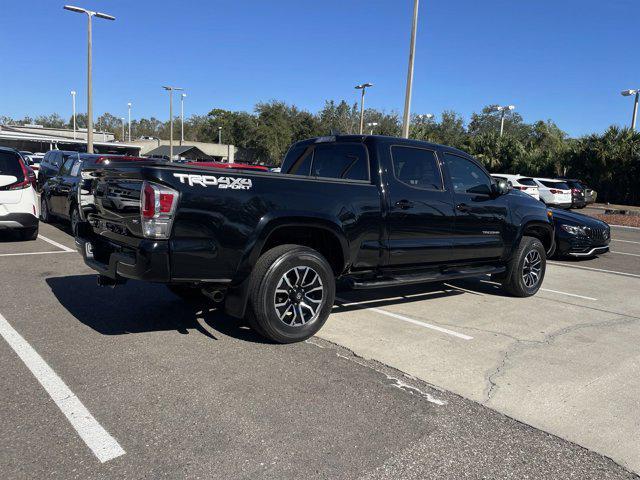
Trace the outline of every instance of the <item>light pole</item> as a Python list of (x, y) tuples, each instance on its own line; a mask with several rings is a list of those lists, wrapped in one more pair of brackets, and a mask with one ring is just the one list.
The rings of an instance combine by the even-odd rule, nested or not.
[(104, 13), (92, 11), (78, 7), (65, 4), (64, 9), (78, 13), (82, 13), (86, 14), (88, 19), (87, 66), (87, 153), (93, 153), (93, 121), (92, 116), (93, 112), (92, 105), (92, 16), (108, 20), (115, 20), (115, 17)]
[(500, 137), (502, 137), (504, 128), (504, 122), (505, 114), (507, 111), (511, 111), (515, 109), (515, 105), (508, 105), (506, 106), (498, 106), (494, 107), (493, 111), (500, 112), (501, 116)]
[(434, 118), (434, 114), (429, 113), (427, 114), (421, 114), (417, 115), (417, 117), (422, 123), (425, 119), (430, 120)]
[(378, 123), (376, 122), (369, 122), (365, 125), (369, 128), (370, 128), (370, 135), (374, 135), (373, 134), (374, 127), (378, 126)]
[(358, 85), (357, 85), (353, 88), (362, 90), (361, 91), (361, 100), (360, 119), (360, 123), (359, 134), (361, 134), (362, 135), (364, 127), (364, 102), (365, 92), (366, 88), (372, 87), (374, 85), (371, 83), (366, 83)]
[(409, 138), (410, 111), (414, 66), (416, 37), (418, 16), (419, 4), (419, 0), (414, 0), (414, 5), (412, 26), (410, 44), (410, 48), (408, 68), (406, 89), (402, 133), (403, 138)]
[(218, 144), (221, 144), (221, 137), (222, 127), (220, 126), (218, 126)]
[(169, 95), (169, 102), (170, 124), (170, 150), (169, 161), (173, 161), (173, 101), (172, 103), (173, 96), (173, 91), (179, 91), (183, 90), (182, 88), (170, 86), (163, 86), (164, 89), (168, 91)]
[(184, 99), (187, 95), (186, 93), (182, 93), (181, 96), (181, 146), (184, 141)]
[(72, 119), (73, 125), (73, 138), (76, 139), (76, 91), (72, 89), (70, 93), (72, 97), (72, 115), (73, 121)]
[(624, 96), (630, 96), (635, 95), (635, 99), (632, 117), (632, 121), (631, 126), (632, 131), (635, 131), (637, 115), (639, 99), (640, 95), (640, 89), (628, 89), (630, 90), (625, 90), (620, 93)]
[(130, 102), (129, 101), (127, 105), (128, 107), (128, 141), (131, 142), (131, 111), (132, 103)]

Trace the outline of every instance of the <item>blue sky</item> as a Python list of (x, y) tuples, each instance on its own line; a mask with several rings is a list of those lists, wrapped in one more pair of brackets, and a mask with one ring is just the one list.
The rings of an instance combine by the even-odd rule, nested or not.
[[(104, 11), (117, 17), (116, 22), (94, 20), (94, 113), (108, 112), (126, 117), (126, 102), (133, 101), (133, 117), (168, 117), (167, 95), (160, 85), (173, 84), (186, 88), (185, 114), (203, 114), (215, 107), (237, 110), (251, 110), (256, 102), (279, 99), (314, 112), (322, 108), (325, 99), (358, 100), (354, 85), (366, 81), (376, 84), (367, 94), (367, 105), (388, 111), (402, 111), (413, 0), (185, 0), (181, 2), (158, 0), (68, 0), (84, 7)], [(489, 103), (513, 103), (526, 121), (551, 118), (572, 136), (604, 130), (610, 124), (626, 125), (631, 121), (632, 99), (620, 96), (620, 89), (640, 88), (640, 60), (638, 53), (638, 0), (421, 0), (412, 110), (417, 113), (437, 113), (450, 108), (467, 117)], [(86, 109), (86, 21), (83, 16), (62, 10), (64, 0), (2, 0), (0, 23), (0, 114), (18, 117), (56, 112), (69, 117), (71, 110), (69, 90), (78, 90), (78, 111)]]

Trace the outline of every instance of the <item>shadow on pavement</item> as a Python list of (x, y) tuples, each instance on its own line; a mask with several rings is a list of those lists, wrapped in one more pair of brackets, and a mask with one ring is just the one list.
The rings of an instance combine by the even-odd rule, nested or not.
[(133, 281), (114, 289), (96, 286), (96, 275), (76, 275), (72, 276), (48, 278), (46, 281), (58, 301), (79, 321), (104, 335), (116, 335), (175, 330), (185, 335), (195, 330), (213, 340), (217, 340), (216, 334), (203, 327), (202, 322), (215, 332), (249, 342), (269, 343), (239, 321), (225, 314), (214, 304), (201, 305), (188, 303), (174, 295), (162, 285), (156, 285)]

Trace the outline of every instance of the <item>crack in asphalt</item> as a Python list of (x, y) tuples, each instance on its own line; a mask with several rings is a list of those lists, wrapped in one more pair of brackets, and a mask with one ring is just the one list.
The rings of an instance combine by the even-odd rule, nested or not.
[(486, 376), (487, 386), (485, 389), (485, 399), (480, 402), (484, 404), (490, 401), (498, 385), (495, 379), (503, 374), (510, 357), (526, 349), (540, 347), (548, 346), (558, 338), (578, 330), (589, 328), (599, 328), (607, 326), (622, 325), (638, 322), (640, 318), (628, 315), (619, 315), (609, 320), (582, 323), (569, 326), (545, 335), (543, 341), (533, 341), (516, 339), (514, 346), (505, 350), (501, 360), (495, 368), (487, 372)]

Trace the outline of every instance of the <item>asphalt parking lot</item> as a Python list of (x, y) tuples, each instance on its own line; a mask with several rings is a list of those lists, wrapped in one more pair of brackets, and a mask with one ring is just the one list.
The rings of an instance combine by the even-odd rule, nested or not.
[(40, 239), (24, 243), (3, 237), (0, 242), (0, 334), (1, 383), (0, 458), (4, 478), (599, 478), (637, 478), (630, 471), (640, 472), (640, 355), (640, 230), (613, 228), (612, 253), (590, 261), (554, 261), (549, 265), (543, 291), (531, 299), (506, 298), (488, 279), (364, 292), (345, 291), (319, 336), (300, 344), (283, 346), (264, 343), (245, 326), (225, 316), (213, 306), (188, 306), (163, 287), (133, 282), (113, 290), (96, 287), (95, 276), (72, 250), (74, 239), (58, 226), (42, 225)]

